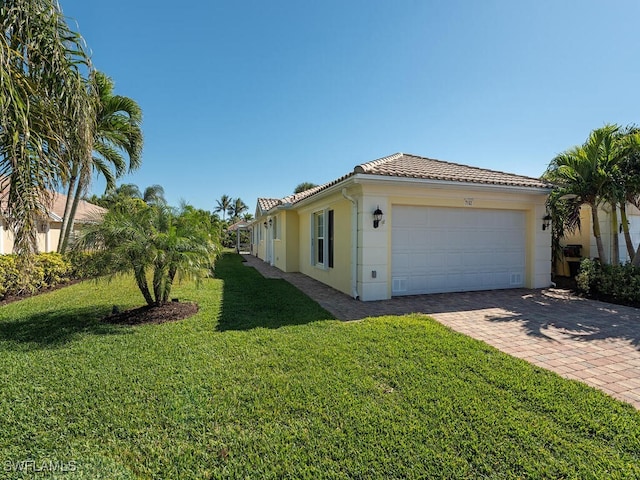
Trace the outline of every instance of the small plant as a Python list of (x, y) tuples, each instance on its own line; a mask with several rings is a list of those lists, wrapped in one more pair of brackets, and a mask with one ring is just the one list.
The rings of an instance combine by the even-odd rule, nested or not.
[(579, 272), (576, 277), (577, 286), (580, 291), (586, 294), (590, 294), (595, 285), (600, 273), (600, 263), (594, 260), (585, 257), (580, 264)]

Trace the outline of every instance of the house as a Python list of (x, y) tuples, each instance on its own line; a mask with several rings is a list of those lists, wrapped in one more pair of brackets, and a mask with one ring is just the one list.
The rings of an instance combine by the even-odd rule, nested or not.
[(525, 287), (538, 288), (549, 286), (551, 279), (551, 231), (543, 225), (546, 212), (545, 203), (552, 186), (538, 179), (463, 165), (402, 153), (396, 154), (355, 166), (352, 171), (333, 181), (281, 199), (262, 198), (258, 200), (252, 228), (252, 254), (285, 272), (299, 272), (363, 301), (380, 300), (403, 295)]
[[(38, 222), (37, 245), (39, 252), (51, 252), (57, 250), (59, 240), (62, 226), (62, 222), (67, 196), (61, 193), (53, 192), (47, 218), (43, 218)], [(82, 200), (79, 200), (74, 223), (74, 231), (83, 224), (94, 222), (105, 214), (107, 210), (101, 207)], [(13, 234), (4, 220), (0, 220), (0, 254), (9, 254), (13, 252)], [(5, 183), (4, 189), (0, 194), (3, 204), (8, 185)]]
[[(563, 247), (561, 256), (556, 263), (555, 270), (558, 275), (565, 276), (571, 276), (575, 275), (579, 261), (583, 258), (597, 258), (598, 254), (595, 237), (593, 233), (593, 224), (591, 207), (585, 204), (580, 207), (580, 228), (574, 232), (565, 235), (560, 242)], [(614, 255), (614, 234), (611, 207), (605, 204), (599, 207), (598, 213), (601, 237), (605, 256), (604, 263), (611, 263)], [(640, 239), (640, 211), (629, 202), (626, 207), (630, 235), (634, 249), (637, 249)], [(619, 262), (624, 263), (632, 260), (633, 255), (629, 255), (624, 235), (622, 231), (622, 221), (618, 210), (616, 224), (618, 228), (618, 242)]]

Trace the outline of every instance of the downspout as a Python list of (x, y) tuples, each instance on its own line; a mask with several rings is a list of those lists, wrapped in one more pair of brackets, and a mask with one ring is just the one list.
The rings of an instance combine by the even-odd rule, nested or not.
[(357, 200), (347, 194), (346, 188), (342, 188), (342, 193), (343, 197), (352, 203), (352, 218), (351, 224), (352, 228), (351, 257), (352, 258), (351, 265), (351, 284), (352, 296), (355, 300), (359, 299), (358, 288), (358, 280), (357, 276), (358, 268), (357, 262), (358, 254), (358, 209)]

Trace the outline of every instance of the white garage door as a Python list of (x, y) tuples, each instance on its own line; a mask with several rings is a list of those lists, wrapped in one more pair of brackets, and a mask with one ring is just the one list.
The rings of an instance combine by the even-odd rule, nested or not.
[(394, 206), (392, 218), (392, 292), (394, 296), (430, 293), (515, 288), (524, 286), (525, 264), (525, 213), (520, 211)]

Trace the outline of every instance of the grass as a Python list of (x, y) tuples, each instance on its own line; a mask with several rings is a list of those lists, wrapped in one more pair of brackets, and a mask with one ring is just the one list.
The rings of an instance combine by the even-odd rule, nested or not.
[[(122, 309), (137, 306), (142, 300), (131, 279), (84, 283), (0, 307), (0, 478), (34, 478), (34, 466), (57, 471), (53, 478), (310, 478), (640, 478), (640, 412), (578, 382), (572, 382), (508, 356), (484, 344), (455, 333), (424, 316), (381, 317), (346, 323), (333, 320), (327, 312), (282, 280), (268, 280), (242, 265), (237, 255), (226, 255), (219, 263), (216, 277), (200, 286), (180, 285), (172, 296), (199, 302), (201, 309), (197, 316), (180, 322), (138, 327), (107, 326), (98, 321), (116, 304)], [(18, 473), (16, 462), (34, 460)]]

